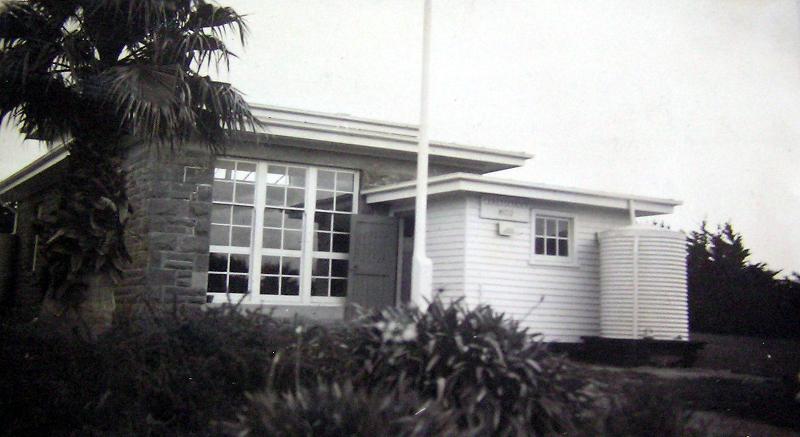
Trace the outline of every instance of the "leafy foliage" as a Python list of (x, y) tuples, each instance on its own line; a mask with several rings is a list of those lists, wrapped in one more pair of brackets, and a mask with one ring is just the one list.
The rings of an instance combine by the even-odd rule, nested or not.
[(124, 144), (140, 141), (160, 147), (176, 148), (190, 140), (218, 150), (237, 132), (254, 129), (257, 122), (240, 93), (229, 84), (213, 80), (204, 73), (213, 66), (228, 65), (233, 54), (222, 41), (229, 32), (244, 41), (246, 28), (243, 18), (232, 9), (201, 0), (11, 0), (0, 7), (0, 122), (14, 121), (26, 137), (64, 143), (71, 156), (67, 181), (60, 189), (59, 212), (43, 222), (50, 298), (76, 297), (84, 272), (118, 273), (127, 256), (122, 233), (128, 209), (123, 178), (117, 161), (124, 155)]
[(744, 245), (742, 235), (736, 232), (730, 223), (719, 226), (715, 232), (708, 231), (705, 221), (699, 230), (691, 233), (688, 238), (688, 253), (687, 257), (690, 325), (692, 331), (725, 334), (748, 335), (775, 337), (800, 337), (800, 281), (796, 274), (791, 278), (780, 279), (776, 277), (780, 272), (769, 269), (765, 264), (748, 262), (750, 252)]
[(568, 422), (564, 405), (566, 394), (559, 389), (557, 382), (558, 364), (552, 361), (542, 364), (549, 356), (542, 344), (531, 340), (531, 336), (515, 322), (483, 305), (470, 310), (459, 303), (447, 306), (436, 300), (426, 311), (389, 309), (359, 327), (359, 343), (352, 351), (354, 363), (360, 367), (355, 380), (368, 387), (384, 386), (390, 388), (402, 387), (406, 384), (427, 397), (439, 399), (445, 406), (459, 410), (461, 424), (467, 429), (479, 429), (481, 434), (518, 435), (543, 434), (561, 430)]
[(16, 119), (22, 132), (31, 137), (52, 140), (59, 138), (75, 139), (80, 143), (96, 143), (101, 139), (114, 139), (123, 133), (152, 143), (178, 145), (190, 139), (213, 145), (221, 145), (232, 131), (252, 130), (256, 121), (240, 94), (228, 84), (215, 81), (199, 72), (213, 65), (228, 64), (233, 55), (222, 40), (228, 32), (238, 35), (243, 43), (246, 30), (243, 18), (230, 8), (218, 6), (203, 0), (31, 0), (7, 2), (0, 12), (0, 83), (5, 91), (0, 96), (0, 122), (9, 116)]
[[(385, 312), (349, 324), (311, 327), (276, 320), (263, 314), (242, 314), (238, 308), (225, 307), (184, 314), (154, 314), (152, 318), (121, 320), (93, 345), (35, 336), (25, 329), (5, 327), (0, 334), (0, 359), (9, 364), (0, 368), (0, 390), (11, 395), (0, 399), (0, 416), (9, 434), (35, 434), (58, 428), (67, 434), (216, 435), (225, 432), (277, 435), (317, 435), (322, 428), (335, 435), (536, 435), (570, 427), (570, 400), (562, 394), (578, 392), (582, 384), (563, 381), (560, 365), (522, 331), (485, 307), (472, 311), (435, 304), (429, 317), (414, 311)], [(416, 337), (405, 331), (409, 322), (417, 324)]]
[(58, 188), (57, 203), (43, 213), (36, 223), (42, 240), (40, 253), (46, 267), (45, 282), (48, 286), (48, 295), (60, 302), (77, 303), (82, 297), (83, 281), (88, 275), (97, 273), (106, 274), (119, 282), (124, 267), (123, 263), (131, 259), (124, 243), (124, 232), (131, 210), (124, 191), (124, 175), (116, 160), (103, 159), (96, 150), (81, 149), (81, 153), (73, 153), (69, 162), (69, 170)]
[(269, 391), (247, 396), (250, 401), (239, 422), (229, 424), (227, 431), (231, 435), (306, 436), (332, 437), (341, 436), (409, 437), (418, 436), (462, 436), (475, 434), (458, 429), (454, 413), (443, 408), (434, 400), (421, 401), (413, 392), (371, 393), (365, 390), (356, 390), (350, 381), (343, 384), (321, 384), (311, 388), (301, 388), (294, 392), (281, 394)]

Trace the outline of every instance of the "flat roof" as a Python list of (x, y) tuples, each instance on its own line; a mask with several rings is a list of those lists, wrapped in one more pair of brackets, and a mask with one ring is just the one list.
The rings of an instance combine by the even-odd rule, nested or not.
[[(682, 204), (677, 200), (649, 197), (589, 190), (522, 181), (489, 177), (465, 173), (453, 173), (445, 175), (432, 177), (429, 180), (428, 194), (432, 196), (449, 193), (466, 192), (484, 194), (585, 205), (627, 210), (629, 201), (633, 201), (637, 215), (642, 216), (672, 213), (675, 206)], [(399, 202), (414, 198), (416, 193), (416, 180), (368, 189), (362, 192), (368, 204)]]
[[(289, 145), (306, 148), (411, 160), (416, 160), (418, 127), (414, 125), (375, 120), (338, 114), (333, 114), (258, 104), (250, 104), (254, 114), (263, 124), (257, 132), (272, 137), (290, 139)], [(438, 141), (430, 142), (430, 162), (463, 168), (485, 173), (522, 166), (532, 155), (522, 152), (516, 152)], [(64, 146), (57, 146), (0, 182), (0, 194), (4, 194), (44, 170), (64, 159), (68, 154)], [(298, 143), (298, 139), (306, 141)]]
[[(254, 114), (263, 125), (258, 132), (272, 136), (296, 139), (303, 139), (322, 144), (336, 144), (335, 148), (344, 152), (367, 154), (412, 160), (416, 160), (418, 128), (416, 125), (383, 121), (338, 114), (332, 114), (257, 104), (250, 104)], [(430, 160), (434, 163), (465, 167), (481, 173), (487, 173), (521, 166), (534, 155), (523, 152), (499, 150), (498, 149), (431, 140), (430, 145)]]

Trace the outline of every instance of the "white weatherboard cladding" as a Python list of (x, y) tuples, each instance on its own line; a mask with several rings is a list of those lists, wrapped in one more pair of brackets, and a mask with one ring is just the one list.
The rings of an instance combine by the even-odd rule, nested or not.
[[(599, 249), (595, 234), (628, 224), (627, 212), (587, 206), (560, 204), (522, 199), (515, 200), (516, 205), (531, 210), (557, 211), (574, 217), (577, 261), (575, 265), (557, 266), (531, 264), (532, 247), (530, 223), (513, 223), (515, 234), (509, 238), (497, 234), (497, 219), (480, 218), (481, 196), (467, 195), (463, 204), (449, 213), (454, 214), (460, 211), (466, 222), (464, 249), (464, 271), (466, 299), (469, 305), (487, 304), (517, 320), (532, 333), (542, 333), (546, 341), (579, 342), (581, 336), (596, 336), (600, 334), (600, 276)], [(434, 281), (439, 281), (435, 270)], [(509, 198), (496, 199), (507, 202)], [(454, 217), (453, 226), (458, 222)], [(434, 269), (438, 259), (434, 259)], [(436, 201), (430, 204), (439, 206)]]
[(428, 204), (427, 215), (426, 250), (428, 257), (433, 261), (433, 280), (434, 296), (440, 296), (444, 301), (448, 301), (464, 297), (465, 272), (466, 216), (466, 200), (462, 197), (451, 197), (444, 199), (439, 199)]
[(600, 233), (601, 264), (601, 336), (612, 338), (639, 339), (647, 337), (662, 340), (688, 340), (688, 316), (686, 270), (686, 246), (684, 233), (669, 230), (630, 226)]

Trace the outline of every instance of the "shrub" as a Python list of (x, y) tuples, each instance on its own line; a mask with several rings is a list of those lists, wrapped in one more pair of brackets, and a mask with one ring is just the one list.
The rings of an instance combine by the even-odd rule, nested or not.
[(484, 434), (532, 435), (567, 430), (570, 422), (564, 402), (566, 398), (555, 377), (558, 367), (545, 348), (515, 322), (485, 306), (469, 310), (459, 302), (448, 306), (437, 300), (424, 312), (405, 309), (389, 309), (361, 320), (356, 328), (357, 340), (352, 348), (351, 361), (357, 383), (366, 387), (402, 387), (407, 385), (423, 396), (440, 400), (445, 406), (458, 411), (460, 424), (466, 429), (479, 429)]
[(232, 435), (299, 436), (334, 437), (339, 436), (397, 436), (401, 437), (470, 435), (458, 429), (452, 412), (444, 409), (433, 400), (422, 401), (412, 393), (404, 391), (396, 391), (392, 393), (371, 393), (365, 390), (356, 390), (350, 382), (342, 384), (321, 384), (311, 388), (303, 387), (294, 392), (280, 394), (272, 389), (248, 396), (249, 402), (244, 414), (240, 415), (239, 422), (226, 425), (226, 433)]
[(219, 435), (223, 423), (256, 433), (289, 435), (301, 429), (329, 429), (375, 435), (376, 428), (397, 435), (534, 435), (571, 429), (567, 406), (574, 404), (581, 382), (563, 380), (559, 363), (521, 327), (485, 306), (469, 310), (460, 305), (446, 306), (436, 301), (426, 313), (404, 309), (393, 309), (335, 326), (308, 326), (276, 320), (264, 314), (243, 314), (235, 307), (215, 308), (189, 314), (155, 314), (142, 318), (118, 321), (112, 330), (93, 343), (38, 337), (27, 332), (28, 327), (4, 327), (0, 335), (0, 360), (3, 364), (0, 391), (12, 394), (0, 400), (0, 420), (7, 425), (4, 431), (13, 434), (43, 433), (55, 428), (72, 434)]

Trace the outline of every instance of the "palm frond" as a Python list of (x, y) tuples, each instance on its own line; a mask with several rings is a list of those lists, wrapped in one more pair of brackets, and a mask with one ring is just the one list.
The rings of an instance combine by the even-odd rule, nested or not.
[(238, 35), (242, 44), (244, 44), (248, 30), (243, 16), (238, 14), (232, 9), (228, 7), (221, 7), (201, 1), (196, 10), (191, 13), (183, 29), (206, 29), (214, 32), (217, 37), (223, 36), (228, 32), (233, 32)]

